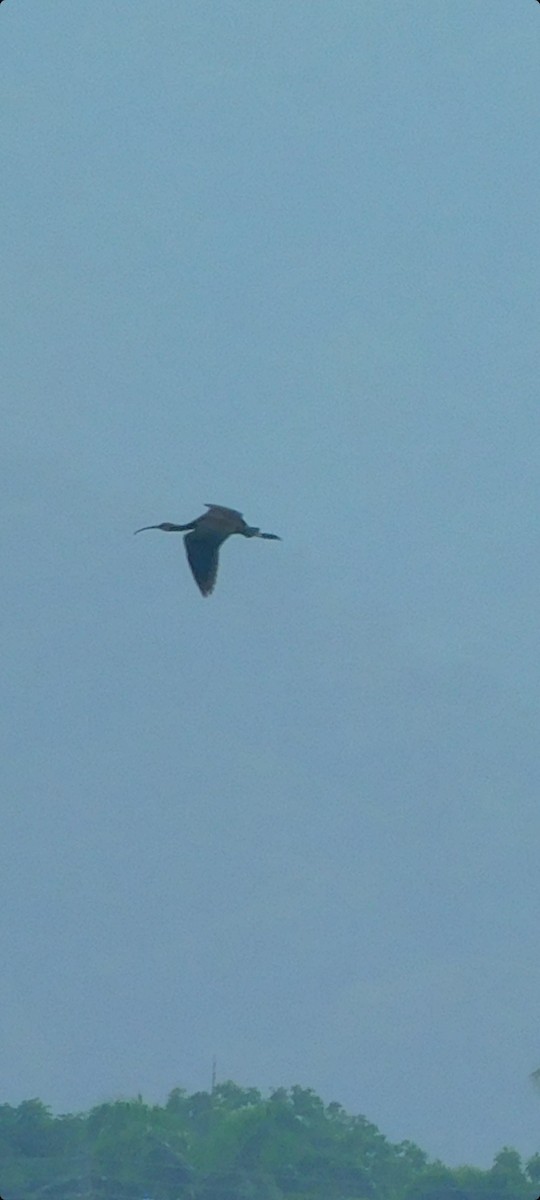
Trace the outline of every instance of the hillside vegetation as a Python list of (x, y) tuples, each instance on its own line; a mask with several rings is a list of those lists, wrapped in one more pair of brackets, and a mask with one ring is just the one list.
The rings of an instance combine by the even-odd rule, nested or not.
[(83, 1114), (54, 1116), (40, 1100), (32, 1099), (15, 1106), (0, 1105), (0, 1191), (4, 1200), (188, 1200), (535, 1200), (540, 1189), (540, 1154), (523, 1164), (515, 1151), (503, 1148), (488, 1171), (466, 1166), (454, 1170), (431, 1160), (412, 1142), (393, 1144), (363, 1116), (349, 1115), (338, 1102), (325, 1105), (313, 1091), (298, 1086), (278, 1089), (266, 1098), (257, 1090), (225, 1081), (210, 1092), (187, 1093), (176, 1087), (164, 1106), (146, 1104), (141, 1097), (102, 1104)]

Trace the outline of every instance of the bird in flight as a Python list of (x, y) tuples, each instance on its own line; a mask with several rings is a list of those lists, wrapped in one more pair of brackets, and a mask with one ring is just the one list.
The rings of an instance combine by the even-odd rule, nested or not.
[(247, 538), (258, 537), (270, 540), (281, 540), (278, 535), (261, 532), (259, 528), (248, 526), (241, 513), (233, 509), (217, 505), (206, 505), (208, 511), (188, 524), (165, 523), (141, 528), (135, 534), (152, 528), (168, 532), (185, 532), (184, 542), (189, 564), (196, 583), (203, 596), (211, 594), (215, 586), (218, 567), (219, 548), (228, 537), (234, 534), (239, 534)]

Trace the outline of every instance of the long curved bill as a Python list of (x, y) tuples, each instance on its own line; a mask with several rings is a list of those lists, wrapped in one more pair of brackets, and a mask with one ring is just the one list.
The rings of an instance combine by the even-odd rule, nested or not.
[(134, 532), (134, 534), (147, 530), (155, 529), (159, 529), (161, 527), (158, 525), (153, 525), (155, 526), (142, 527)]
[(272, 540), (282, 540), (280, 536), (269, 533), (262, 532), (257, 535), (263, 539)]

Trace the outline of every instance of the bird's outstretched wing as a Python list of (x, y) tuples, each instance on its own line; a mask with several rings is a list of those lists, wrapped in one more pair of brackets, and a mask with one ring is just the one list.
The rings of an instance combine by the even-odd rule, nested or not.
[(203, 596), (207, 596), (213, 591), (217, 576), (219, 547), (224, 539), (220, 534), (212, 532), (203, 532), (197, 529), (185, 535), (184, 540), (188, 561), (195, 580)]
[(243, 514), (237, 510), (232, 509), (225, 506), (212, 504), (206, 504), (206, 508), (212, 511), (218, 512), (229, 516), (238, 518), (243, 521)]

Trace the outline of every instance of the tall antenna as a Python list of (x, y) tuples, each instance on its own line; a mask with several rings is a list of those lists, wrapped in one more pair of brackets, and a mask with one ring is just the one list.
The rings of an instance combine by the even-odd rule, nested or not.
[(212, 1095), (215, 1091), (216, 1085), (216, 1070), (217, 1064), (216, 1057), (214, 1054), (212, 1061), (212, 1078), (211, 1089)]

